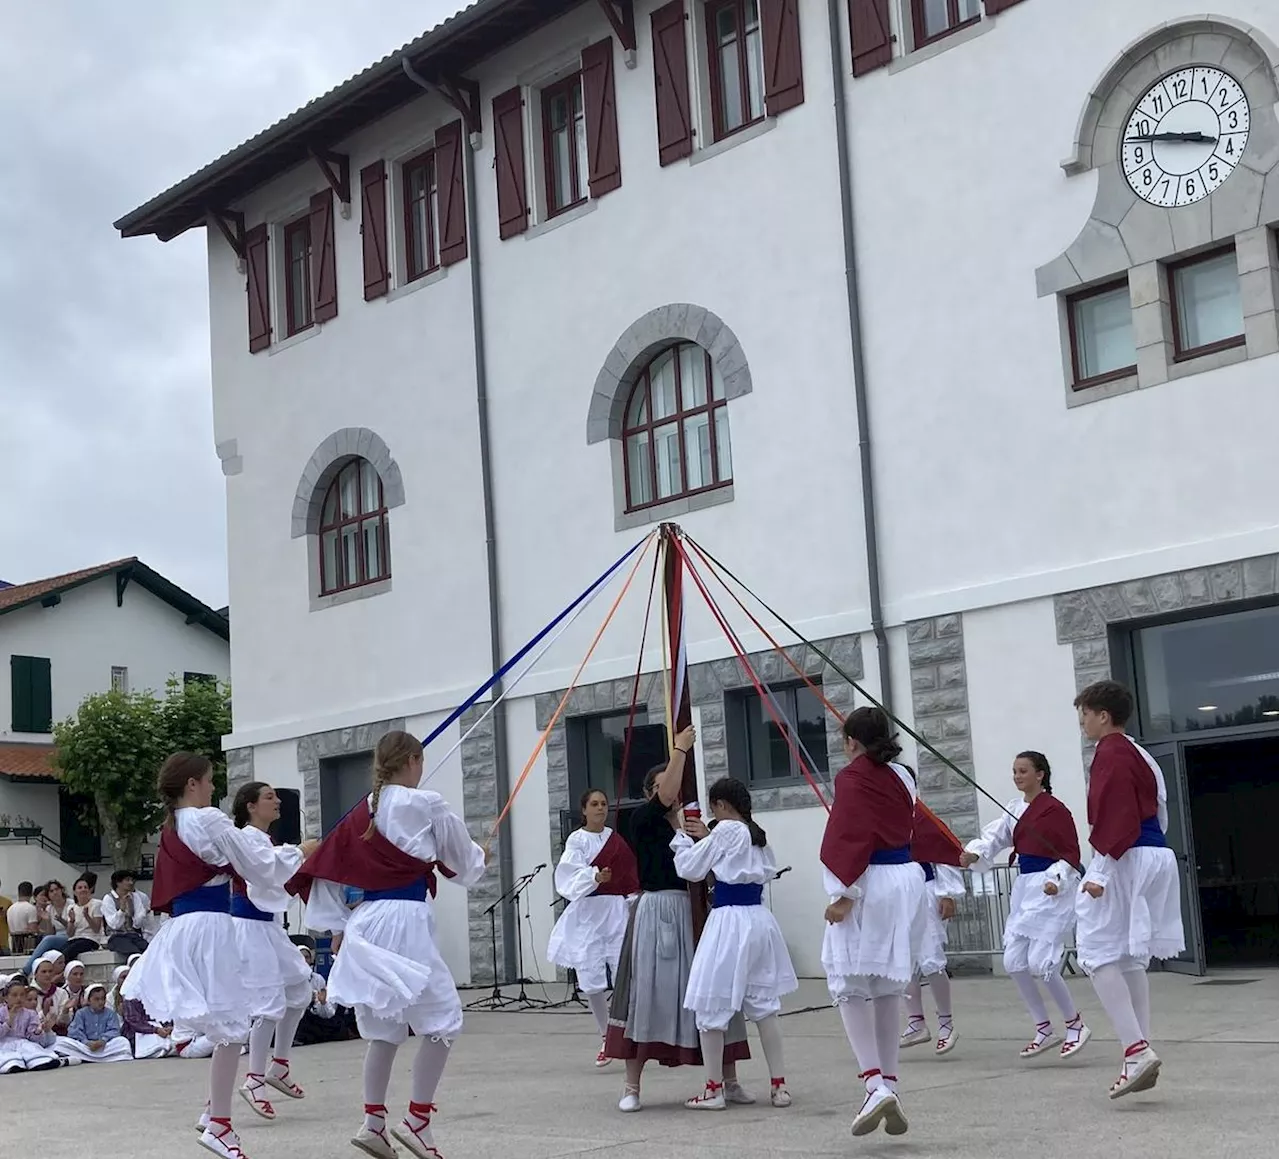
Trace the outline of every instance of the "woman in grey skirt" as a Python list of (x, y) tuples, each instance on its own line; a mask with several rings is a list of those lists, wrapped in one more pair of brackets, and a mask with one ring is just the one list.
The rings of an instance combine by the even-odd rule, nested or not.
[[(622, 950), (611, 1003), (604, 1055), (626, 1061), (626, 1084), (618, 1108), (625, 1112), (640, 1111), (640, 1075), (647, 1060), (666, 1066), (703, 1066), (696, 1018), (682, 1006), (695, 948), (691, 908), (686, 882), (676, 873), (671, 842), (676, 829), (683, 829), (696, 839), (707, 834), (703, 824), (682, 819), (680, 795), (685, 760), (694, 743), (695, 731), (691, 726), (678, 735), (668, 764), (651, 769), (644, 781), (645, 804), (636, 809), (631, 823), (631, 841), (638, 864), (641, 895), (633, 908)], [(755, 1100), (737, 1082), (736, 1061), (748, 1058), (745, 1023), (739, 1013), (730, 1024), (725, 1037), (724, 1057), (725, 1101), (747, 1105)]]

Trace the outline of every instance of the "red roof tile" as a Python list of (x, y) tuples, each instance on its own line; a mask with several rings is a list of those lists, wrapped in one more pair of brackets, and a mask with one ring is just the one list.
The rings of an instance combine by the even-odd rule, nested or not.
[(56, 749), (51, 745), (27, 744), (0, 744), (0, 775), (57, 781), (61, 778), (51, 767), (50, 760)]
[(136, 557), (130, 557), (94, 567), (14, 586), (0, 590), (0, 611), (36, 600), (41, 597), (98, 577), (109, 574), (124, 566), (138, 562)]

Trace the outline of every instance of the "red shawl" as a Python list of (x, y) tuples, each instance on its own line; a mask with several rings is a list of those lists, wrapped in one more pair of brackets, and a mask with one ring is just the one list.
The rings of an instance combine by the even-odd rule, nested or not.
[(952, 831), (917, 799), (914, 813), (911, 840), (911, 859), (922, 864), (944, 865), (960, 868), (963, 845)]
[(375, 829), (368, 841), (363, 838), (371, 823), (367, 798), (360, 801), (327, 836), (284, 887), (288, 892), (308, 900), (312, 880), (323, 879), (364, 890), (392, 889), (407, 886), (425, 878), (430, 895), (436, 895), (435, 870), (452, 879), (456, 875), (441, 862), (420, 860), (400, 849)]
[(826, 825), (820, 852), (822, 864), (847, 887), (855, 883), (865, 871), (875, 851), (908, 846), (911, 841), (913, 825), (913, 803), (909, 792), (896, 772), (890, 766), (877, 764), (863, 753), (836, 776), (834, 803)]
[(214, 877), (233, 873), (230, 865), (212, 866), (205, 862), (181, 841), (173, 825), (166, 825), (162, 833), (156, 858), (151, 897), (151, 911), (158, 913), (171, 913), (172, 902), (176, 897), (203, 886)]
[(1080, 867), (1081, 859), (1077, 831), (1073, 817), (1067, 806), (1048, 792), (1041, 792), (1033, 800), (1017, 821), (1013, 831), (1013, 846), (1015, 853), (1067, 861), (1072, 867)]
[(591, 864), (598, 868), (609, 868), (612, 872), (609, 882), (597, 885), (595, 895), (627, 896), (640, 891), (637, 861), (631, 846), (614, 830)]
[(1091, 827), (1090, 844), (1100, 853), (1117, 859), (1134, 846), (1139, 836), (1142, 821), (1158, 814), (1158, 791), (1154, 774), (1132, 742), (1120, 732), (1103, 736), (1097, 744), (1091, 767), (1088, 795), (1087, 816)]

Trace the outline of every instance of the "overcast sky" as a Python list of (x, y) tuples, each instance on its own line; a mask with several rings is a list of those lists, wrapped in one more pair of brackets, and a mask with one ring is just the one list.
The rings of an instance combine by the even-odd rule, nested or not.
[(111, 225), (115, 219), (465, 6), (460, 0), (380, 0), (367, 5), (335, 0), (224, 0), (213, 6), (159, 0), (63, 0), (3, 6), (5, 34), (0, 44), (0, 100), (7, 154), (0, 172), (0, 580), (22, 582), (134, 555), (214, 607), (226, 602), (224, 481), (213, 449), (204, 232), (198, 229), (164, 245), (152, 238), (122, 240)]

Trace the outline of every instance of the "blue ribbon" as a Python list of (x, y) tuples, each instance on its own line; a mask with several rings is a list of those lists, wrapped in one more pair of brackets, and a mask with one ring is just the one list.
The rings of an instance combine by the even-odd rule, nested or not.
[(873, 865), (884, 865), (907, 864), (911, 861), (909, 845), (895, 848), (875, 850), (871, 855), (869, 863)]
[(758, 883), (731, 883), (717, 882), (714, 889), (713, 908), (719, 908), (731, 906), (745, 907), (762, 905), (763, 885)]
[(1162, 848), (1166, 847), (1166, 841), (1157, 816), (1153, 816), (1142, 820), (1138, 839), (1134, 842), (1134, 847), (1147, 847)]
[(406, 900), (418, 902), (425, 902), (428, 890), (428, 881), (423, 878), (404, 886), (378, 890), (365, 890), (363, 896), (363, 902), (370, 902), (382, 900)]
[(274, 921), (274, 914), (261, 910), (252, 903), (245, 894), (232, 894), (230, 904), (230, 912), (233, 917), (251, 920), (269, 922)]
[(1055, 863), (1055, 859), (1050, 857), (1027, 854), (1018, 854), (1018, 861), (1019, 872), (1024, 875), (1046, 871)]
[(174, 918), (191, 913), (204, 912), (229, 913), (230, 882), (219, 884), (202, 886), (179, 895), (174, 898), (171, 904), (171, 913)]

